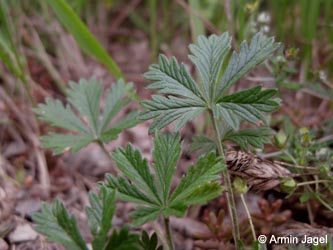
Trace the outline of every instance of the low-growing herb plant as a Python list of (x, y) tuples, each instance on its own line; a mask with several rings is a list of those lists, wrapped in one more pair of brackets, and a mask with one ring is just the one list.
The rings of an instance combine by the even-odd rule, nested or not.
[[(153, 82), (147, 88), (157, 90), (160, 95), (153, 95), (151, 100), (146, 100), (141, 103), (147, 109), (139, 117), (144, 120), (153, 119), (150, 129), (150, 133), (163, 128), (174, 121), (174, 130), (177, 131), (189, 121), (197, 117), (204, 112), (209, 115), (212, 127), (215, 133), (214, 138), (201, 137), (201, 140), (196, 140), (196, 148), (200, 147), (197, 142), (203, 141), (203, 147), (207, 147), (207, 142), (211, 141), (210, 148), (216, 148), (218, 157), (224, 158), (223, 140), (228, 139), (237, 143), (246, 148), (248, 144), (262, 147), (268, 134), (265, 129), (259, 128), (257, 133), (252, 130), (240, 130), (240, 124), (243, 120), (256, 125), (260, 121), (268, 124), (265, 114), (276, 110), (279, 106), (279, 100), (274, 97), (276, 90), (272, 89), (262, 89), (261, 85), (230, 94), (227, 92), (232, 85), (257, 65), (266, 59), (279, 47), (279, 43), (274, 43), (274, 39), (266, 37), (260, 33), (255, 34), (250, 44), (245, 41), (241, 44), (239, 53), (233, 52), (228, 62), (226, 62), (231, 48), (231, 38), (227, 32), (220, 36), (212, 35), (208, 38), (200, 36), (197, 43), (189, 46), (191, 52), (190, 59), (196, 67), (200, 77), (200, 82), (196, 82), (183, 64), (179, 64), (177, 59), (173, 57), (169, 60), (162, 54), (159, 58), (159, 63), (151, 66), (145, 77)], [(234, 194), (229, 173), (226, 167), (222, 172), (223, 179), (226, 189), (226, 194), (233, 225), (233, 233), (236, 246), (240, 249), (241, 243)]]
[[(162, 217), (169, 250), (174, 248), (169, 222), (170, 215), (183, 216), (190, 205), (205, 203), (221, 194), (224, 184), (233, 227), (234, 242), (237, 249), (241, 248), (241, 243), (234, 196), (230, 175), (226, 167), (224, 155), (224, 142), (228, 140), (238, 144), (244, 149), (255, 147), (262, 147), (271, 133), (267, 127), (261, 127), (240, 130), (240, 125), (243, 120), (256, 125), (261, 121), (268, 125), (266, 114), (273, 111), (279, 107), (279, 99), (273, 98), (277, 90), (267, 89), (257, 86), (230, 94), (228, 92), (231, 86), (257, 65), (269, 57), (279, 46), (274, 40), (259, 33), (254, 36), (250, 44), (244, 41), (241, 45), (239, 53), (233, 52), (229, 57), (231, 46), (231, 38), (227, 32), (219, 36), (213, 35), (207, 38), (200, 35), (197, 44), (190, 45), (190, 59), (195, 65), (201, 79), (197, 83), (183, 64), (179, 64), (176, 58), (167, 59), (163, 54), (159, 58), (159, 63), (151, 66), (145, 77), (153, 82), (147, 88), (158, 91), (159, 95), (153, 95), (151, 99), (141, 102), (145, 110), (139, 116), (140, 120), (154, 119), (148, 132), (155, 134), (153, 157), (154, 162), (150, 166), (147, 160), (142, 158), (140, 151), (129, 145), (125, 148), (119, 148), (111, 155), (121, 172), (117, 177), (107, 174), (105, 182), (101, 184), (101, 196), (90, 195), (92, 207), (86, 210), (94, 239), (92, 244), (94, 249), (109, 249), (112, 239), (108, 233), (111, 226), (111, 218), (114, 211), (111, 207), (115, 196), (121, 200), (135, 203), (139, 205), (130, 215), (134, 220), (133, 224), (137, 226)], [(70, 107), (62, 105), (60, 101), (47, 100), (45, 104), (41, 104), (35, 111), (41, 119), (51, 122), (55, 126), (69, 130), (75, 134), (52, 133), (42, 138), (45, 147), (53, 149), (55, 153), (60, 153), (70, 147), (74, 152), (95, 141), (106, 151), (103, 144), (113, 139), (125, 128), (131, 127), (137, 123), (136, 114), (132, 113), (114, 125), (109, 125), (112, 118), (128, 103), (129, 99), (122, 100), (122, 96), (126, 93), (126, 86), (122, 80), (118, 81), (107, 95), (103, 113), (100, 113), (101, 86), (92, 78), (90, 81), (81, 80), (79, 84), (71, 83), (68, 93), (70, 103), (78, 112), (77, 116)], [(158, 131), (175, 121), (174, 130), (179, 131), (188, 121), (197, 117), (203, 113), (210, 117), (215, 136), (211, 138), (201, 135), (195, 139), (192, 149), (204, 149), (205, 155), (199, 158), (175, 188), (172, 188), (172, 181), (181, 151), (180, 134), (173, 135), (169, 133), (162, 134)], [(84, 243), (75, 225), (75, 220), (68, 215), (62, 204), (58, 201), (52, 206), (43, 205), (43, 211), (34, 215), (38, 231), (45, 234), (51, 239), (62, 243), (70, 249), (83, 249)], [(144, 234), (141, 240), (140, 247), (146, 242), (150, 249), (157, 249), (156, 236), (150, 238)], [(54, 228), (61, 232), (62, 238), (53, 237)], [(68, 241), (78, 248), (70, 248)], [(222, 174), (223, 184), (218, 181)], [(99, 198), (102, 203), (97, 202)]]

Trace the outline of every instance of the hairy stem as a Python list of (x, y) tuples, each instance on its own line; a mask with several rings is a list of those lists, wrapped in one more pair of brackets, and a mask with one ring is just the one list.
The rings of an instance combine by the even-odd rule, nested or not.
[(168, 217), (164, 217), (164, 223), (166, 234), (167, 239), (169, 248), (170, 250), (174, 250), (175, 249), (174, 246), (173, 240), (170, 227), (169, 219)]
[[(236, 249), (239, 249), (239, 244), (241, 240), (240, 237), (239, 227), (237, 213), (235, 199), (233, 191), (229, 172), (227, 168), (223, 170), (223, 177), (226, 188), (226, 196), (228, 203), (229, 214), (230, 214), (232, 220), (233, 230), (233, 235), (235, 243)], [(217, 122), (212, 112), (210, 112), (210, 114), (216, 136), (216, 142), (218, 150), (218, 155), (223, 157), (224, 159), (224, 153), (220, 132), (217, 125)]]
[(247, 205), (243, 194), (241, 194), (240, 197), (247, 215), (249, 222), (253, 238), (254, 241), (258, 240), (256, 239), (256, 235), (253, 223), (252, 218)]

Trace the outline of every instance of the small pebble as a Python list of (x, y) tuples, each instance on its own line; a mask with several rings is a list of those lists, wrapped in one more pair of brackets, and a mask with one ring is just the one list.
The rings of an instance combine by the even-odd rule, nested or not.
[(22, 242), (35, 240), (37, 238), (38, 234), (36, 231), (34, 231), (32, 227), (28, 224), (23, 224), (25, 225), (18, 225), (14, 231), (9, 234), (9, 239), (10, 243), (17, 243)]

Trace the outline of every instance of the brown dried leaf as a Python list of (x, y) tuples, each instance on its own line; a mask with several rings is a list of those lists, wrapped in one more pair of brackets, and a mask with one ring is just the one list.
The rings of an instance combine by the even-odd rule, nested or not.
[(289, 170), (279, 165), (263, 159), (253, 154), (241, 151), (228, 151), (226, 154), (226, 161), (229, 171), (233, 174), (243, 178), (246, 180), (248, 185), (255, 191), (263, 191), (276, 188), (277, 186), (281, 184), (281, 180), (284, 178), (290, 178), (291, 174)]

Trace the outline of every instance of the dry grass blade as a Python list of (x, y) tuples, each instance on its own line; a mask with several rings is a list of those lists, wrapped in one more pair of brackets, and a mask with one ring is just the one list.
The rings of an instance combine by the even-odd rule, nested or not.
[(34, 130), (34, 128), (38, 128), (35, 124), (31, 124), (31, 121), (27, 121), (22, 115), (22, 113), (17, 106), (10, 97), (9, 97), (4, 89), (0, 87), (0, 97), (8, 108), (13, 114), (19, 122), (23, 129), (23, 133), (31, 144), (33, 151), (35, 155), (38, 168), (39, 172), (39, 179), (44, 191), (48, 194), (50, 190), (50, 180), (47, 167), (45, 156), (41, 149), (39, 139), (38, 141), (38, 136)]

